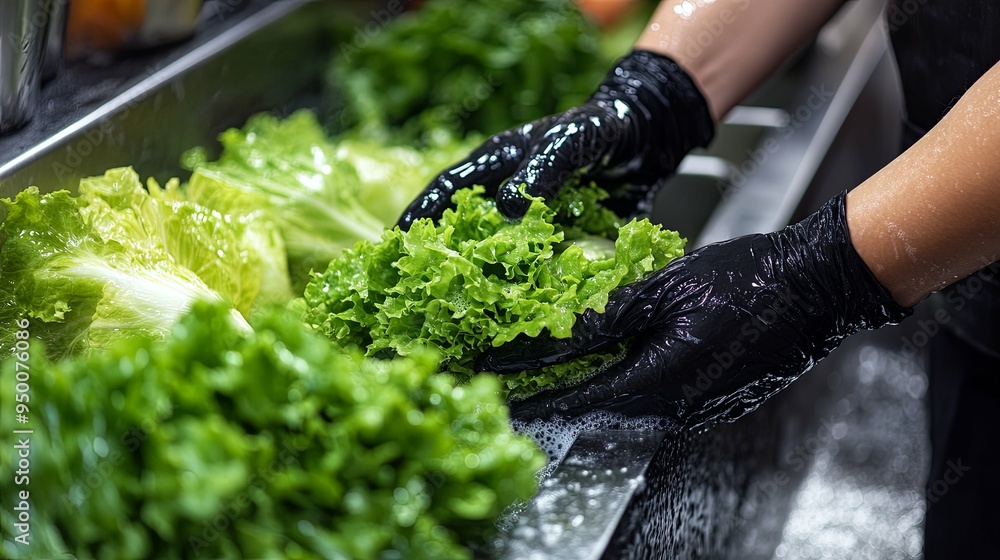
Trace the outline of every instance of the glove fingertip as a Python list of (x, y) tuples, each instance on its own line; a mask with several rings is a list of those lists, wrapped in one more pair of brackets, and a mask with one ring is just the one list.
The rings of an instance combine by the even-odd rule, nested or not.
[(531, 200), (523, 195), (519, 187), (525, 183), (521, 182), (516, 182), (512, 179), (499, 188), (496, 195), (496, 203), (498, 210), (510, 219), (517, 220), (521, 219), (526, 213), (531, 204)]
[(409, 230), (413, 223), (424, 218), (430, 218), (435, 221), (439, 219), (447, 208), (452, 207), (450, 192), (436, 184), (439, 180), (435, 180), (415, 199), (406, 208), (396, 224), (404, 231)]
[(399, 219), (395, 225), (400, 228), (400, 230), (404, 232), (408, 231), (416, 220), (420, 218), (410, 211), (406, 211)]

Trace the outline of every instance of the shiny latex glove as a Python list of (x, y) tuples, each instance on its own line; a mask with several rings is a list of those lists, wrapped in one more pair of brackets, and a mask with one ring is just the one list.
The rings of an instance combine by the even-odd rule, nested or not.
[(621, 215), (630, 216), (640, 211), (647, 211), (658, 183), (671, 175), (685, 154), (695, 147), (706, 146), (714, 135), (714, 125), (706, 101), (692, 80), (675, 62), (659, 54), (636, 50), (619, 60), (594, 94), (582, 105), (497, 134), (472, 152), (467, 159), (444, 171), (431, 182), (403, 213), (397, 225), (406, 231), (415, 220), (427, 217), (437, 220), (444, 210), (452, 206), (451, 198), (455, 191), (475, 185), (485, 185), (490, 196), (496, 196), (498, 209), (509, 218), (518, 219), (526, 212), (530, 202), (518, 191), (524, 184), (524, 193), (550, 199), (573, 176), (579, 173), (613, 193), (607, 205)]
[(577, 319), (571, 339), (519, 339), (481, 355), (476, 368), (499, 373), (520, 372), (567, 361), (586, 354), (612, 351), (622, 341), (629, 345), (621, 361), (577, 387), (546, 392), (511, 405), (512, 417), (526, 419), (556, 415), (574, 417), (598, 408), (633, 415), (661, 415), (690, 427), (713, 421), (730, 421), (752, 410), (828, 354), (849, 334), (900, 321), (912, 311), (896, 304), (855, 251), (848, 236), (844, 193), (807, 218), (776, 233), (751, 235), (707, 246), (677, 260), (645, 279), (612, 292), (604, 314), (588, 311)]

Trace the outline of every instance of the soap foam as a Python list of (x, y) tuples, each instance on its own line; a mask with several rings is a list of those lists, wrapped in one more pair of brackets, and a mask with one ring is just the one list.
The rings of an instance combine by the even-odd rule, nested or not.
[(666, 418), (655, 416), (631, 417), (618, 413), (602, 411), (595, 411), (570, 420), (560, 418), (536, 419), (530, 421), (512, 420), (511, 425), (515, 431), (532, 437), (540, 448), (545, 451), (548, 457), (548, 463), (537, 474), (540, 480), (547, 478), (562, 461), (579, 434), (586, 431), (615, 430), (664, 431), (670, 433), (677, 433), (681, 427), (676, 421)]

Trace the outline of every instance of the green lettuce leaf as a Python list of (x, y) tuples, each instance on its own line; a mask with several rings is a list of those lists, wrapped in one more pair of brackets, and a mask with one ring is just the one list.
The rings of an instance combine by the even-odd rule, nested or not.
[[(485, 377), (459, 387), (449, 375), (436, 375), (438, 358), (427, 351), (393, 361), (372, 360), (342, 349), (312, 332), (286, 310), (266, 309), (254, 314), (252, 332), (234, 326), (227, 306), (200, 302), (160, 341), (137, 337), (122, 340), (103, 351), (57, 362), (47, 361), (39, 344), (33, 344), (26, 363), (31, 373), (31, 548), (4, 545), (3, 557), (62, 557), (68, 553), (79, 559), (134, 558), (369, 558), (471, 559), (467, 544), (481, 543), (495, 531), (494, 521), (509, 505), (533, 496), (545, 457), (529, 438), (512, 433), (496, 379)], [(14, 391), (0, 391), (0, 427), (7, 449), (15, 424)], [(14, 481), (17, 453), (1, 453), (0, 478)], [(9, 359), (0, 368), (0, 384), (13, 388), (18, 367)], [(4, 527), (13, 527), (15, 512), (7, 506), (0, 513)], [(3, 485), (3, 504), (14, 504), (15, 485)]]
[(334, 141), (327, 137), (311, 111), (302, 110), (283, 120), (269, 114), (254, 115), (242, 129), (230, 129), (219, 137), (223, 150), (217, 161), (209, 162), (205, 149), (190, 150), (183, 157), (183, 164), (194, 171), (187, 188), (190, 200), (228, 214), (239, 215), (260, 212), (279, 229), (286, 246), (293, 279), (298, 287), (303, 286), (311, 269), (324, 269), (328, 262), (359, 240), (377, 241), (385, 228), (394, 224), (406, 206), (437, 172), (467, 154), (473, 145), (469, 142), (447, 142), (422, 150), (390, 146), (370, 140), (344, 138)]
[[(540, 199), (534, 199), (525, 217), (517, 223), (506, 221), (480, 187), (455, 193), (456, 210), (447, 210), (437, 224), (427, 220), (416, 221), (407, 233), (396, 228), (385, 232), (378, 243), (362, 241), (314, 277), (305, 290), (306, 321), (337, 342), (360, 346), (370, 356), (387, 357), (412, 354), (425, 346), (437, 350), (444, 359), (443, 369), (466, 379), (473, 375), (472, 360), (487, 347), (500, 345), (522, 335), (535, 338), (544, 332), (558, 338), (569, 337), (577, 316), (588, 309), (603, 311), (609, 294), (616, 287), (636, 281), (683, 253), (683, 238), (646, 220), (632, 221), (617, 229), (613, 254), (605, 246), (596, 250), (593, 235), (608, 232), (606, 218), (594, 219), (592, 213), (565, 212), (560, 209), (594, 207), (606, 194), (595, 186), (566, 187), (550, 208)], [(597, 365), (593, 359), (524, 376), (505, 376), (506, 389), (514, 396), (577, 381)]]
[(7, 215), (0, 227), (4, 240), (0, 253), (0, 318), (5, 324), (24, 317), (32, 320), (32, 330), (55, 355), (107, 346), (118, 338), (132, 334), (165, 335), (176, 320), (198, 300), (227, 301), (234, 307), (233, 320), (243, 324), (256, 303), (288, 301), (290, 293), (280, 237), (263, 221), (251, 216), (234, 218), (184, 200), (174, 180), (163, 189), (151, 181), (148, 193), (142, 186), (136, 173), (130, 168), (110, 169), (104, 176), (82, 179), (76, 199), (65, 191), (42, 195), (33, 187), (19, 193), (13, 201), (6, 199)]
[(579, 12), (571, 0), (428, 0), (420, 9), (401, 13), (375, 35), (356, 31), (365, 25), (354, 27), (356, 35), (344, 37), (338, 55), (331, 60), (327, 80), (333, 107), (334, 128), (354, 128), (365, 136), (391, 140), (424, 141), (438, 130), (461, 136), (471, 131), (490, 134), (578, 105), (592, 92), (612, 61), (600, 53), (597, 28)]

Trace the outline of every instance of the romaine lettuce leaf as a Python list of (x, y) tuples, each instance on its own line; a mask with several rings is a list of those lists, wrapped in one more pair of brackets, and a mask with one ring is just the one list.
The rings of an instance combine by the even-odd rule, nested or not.
[(252, 216), (230, 217), (184, 200), (174, 180), (163, 189), (151, 181), (148, 193), (131, 167), (110, 170), (103, 176), (81, 180), (78, 198), (65, 191), (42, 195), (33, 187), (21, 192), (14, 200), (4, 199), (8, 214), (0, 226), (4, 239), (0, 254), (0, 318), (5, 324), (24, 317), (32, 319), (32, 331), (55, 355), (108, 346), (113, 340), (133, 334), (165, 335), (174, 323), (196, 300), (227, 301), (234, 307), (233, 320), (244, 325), (255, 303), (288, 301), (290, 294), (281, 241), (267, 223)]
[[(362, 241), (314, 277), (305, 290), (306, 321), (337, 342), (359, 346), (372, 356), (408, 355), (426, 346), (439, 351), (445, 361), (442, 368), (467, 380), (472, 374), (472, 360), (489, 346), (499, 346), (521, 335), (535, 337), (546, 332), (557, 338), (569, 337), (577, 316), (589, 308), (602, 312), (612, 289), (637, 280), (683, 253), (683, 238), (646, 220), (632, 221), (617, 229), (613, 255), (593, 248), (592, 234), (606, 234), (611, 220), (597, 208), (605, 193), (594, 186), (578, 188), (567, 186), (551, 206), (535, 198), (523, 219), (516, 223), (506, 220), (480, 187), (459, 191), (454, 197), (456, 209), (446, 211), (437, 224), (429, 220), (418, 220), (407, 233), (395, 228), (385, 232), (377, 243)], [(591, 360), (541, 371), (534, 376), (505, 376), (506, 388), (513, 396), (575, 381), (598, 365)], [(579, 239), (584, 246), (565, 242)], [(589, 207), (589, 212), (567, 211)]]
[(311, 111), (302, 110), (283, 120), (269, 114), (254, 115), (242, 129), (231, 129), (219, 136), (223, 151), (217, 161), (209, 162), (205, 149), (194, 149), (183, 155), (183, 164), (194, 171), (187, 188), (190, 200), (225, 213), (237, 215), (260, 212), (277, 225), (286, 245), (293, 280), (298, 287), (304, 286), (310, 269), (325, 269), (329, 261), (359, 240), (377, 241), (385, 228), (394, 224), (406, 206), (437, 172), (465, 155), (474, 145), (470, 142), (447, 142), (422, 150), (390, 146), (370, 140), (342, 138), (335, 141), (327, 137)]

